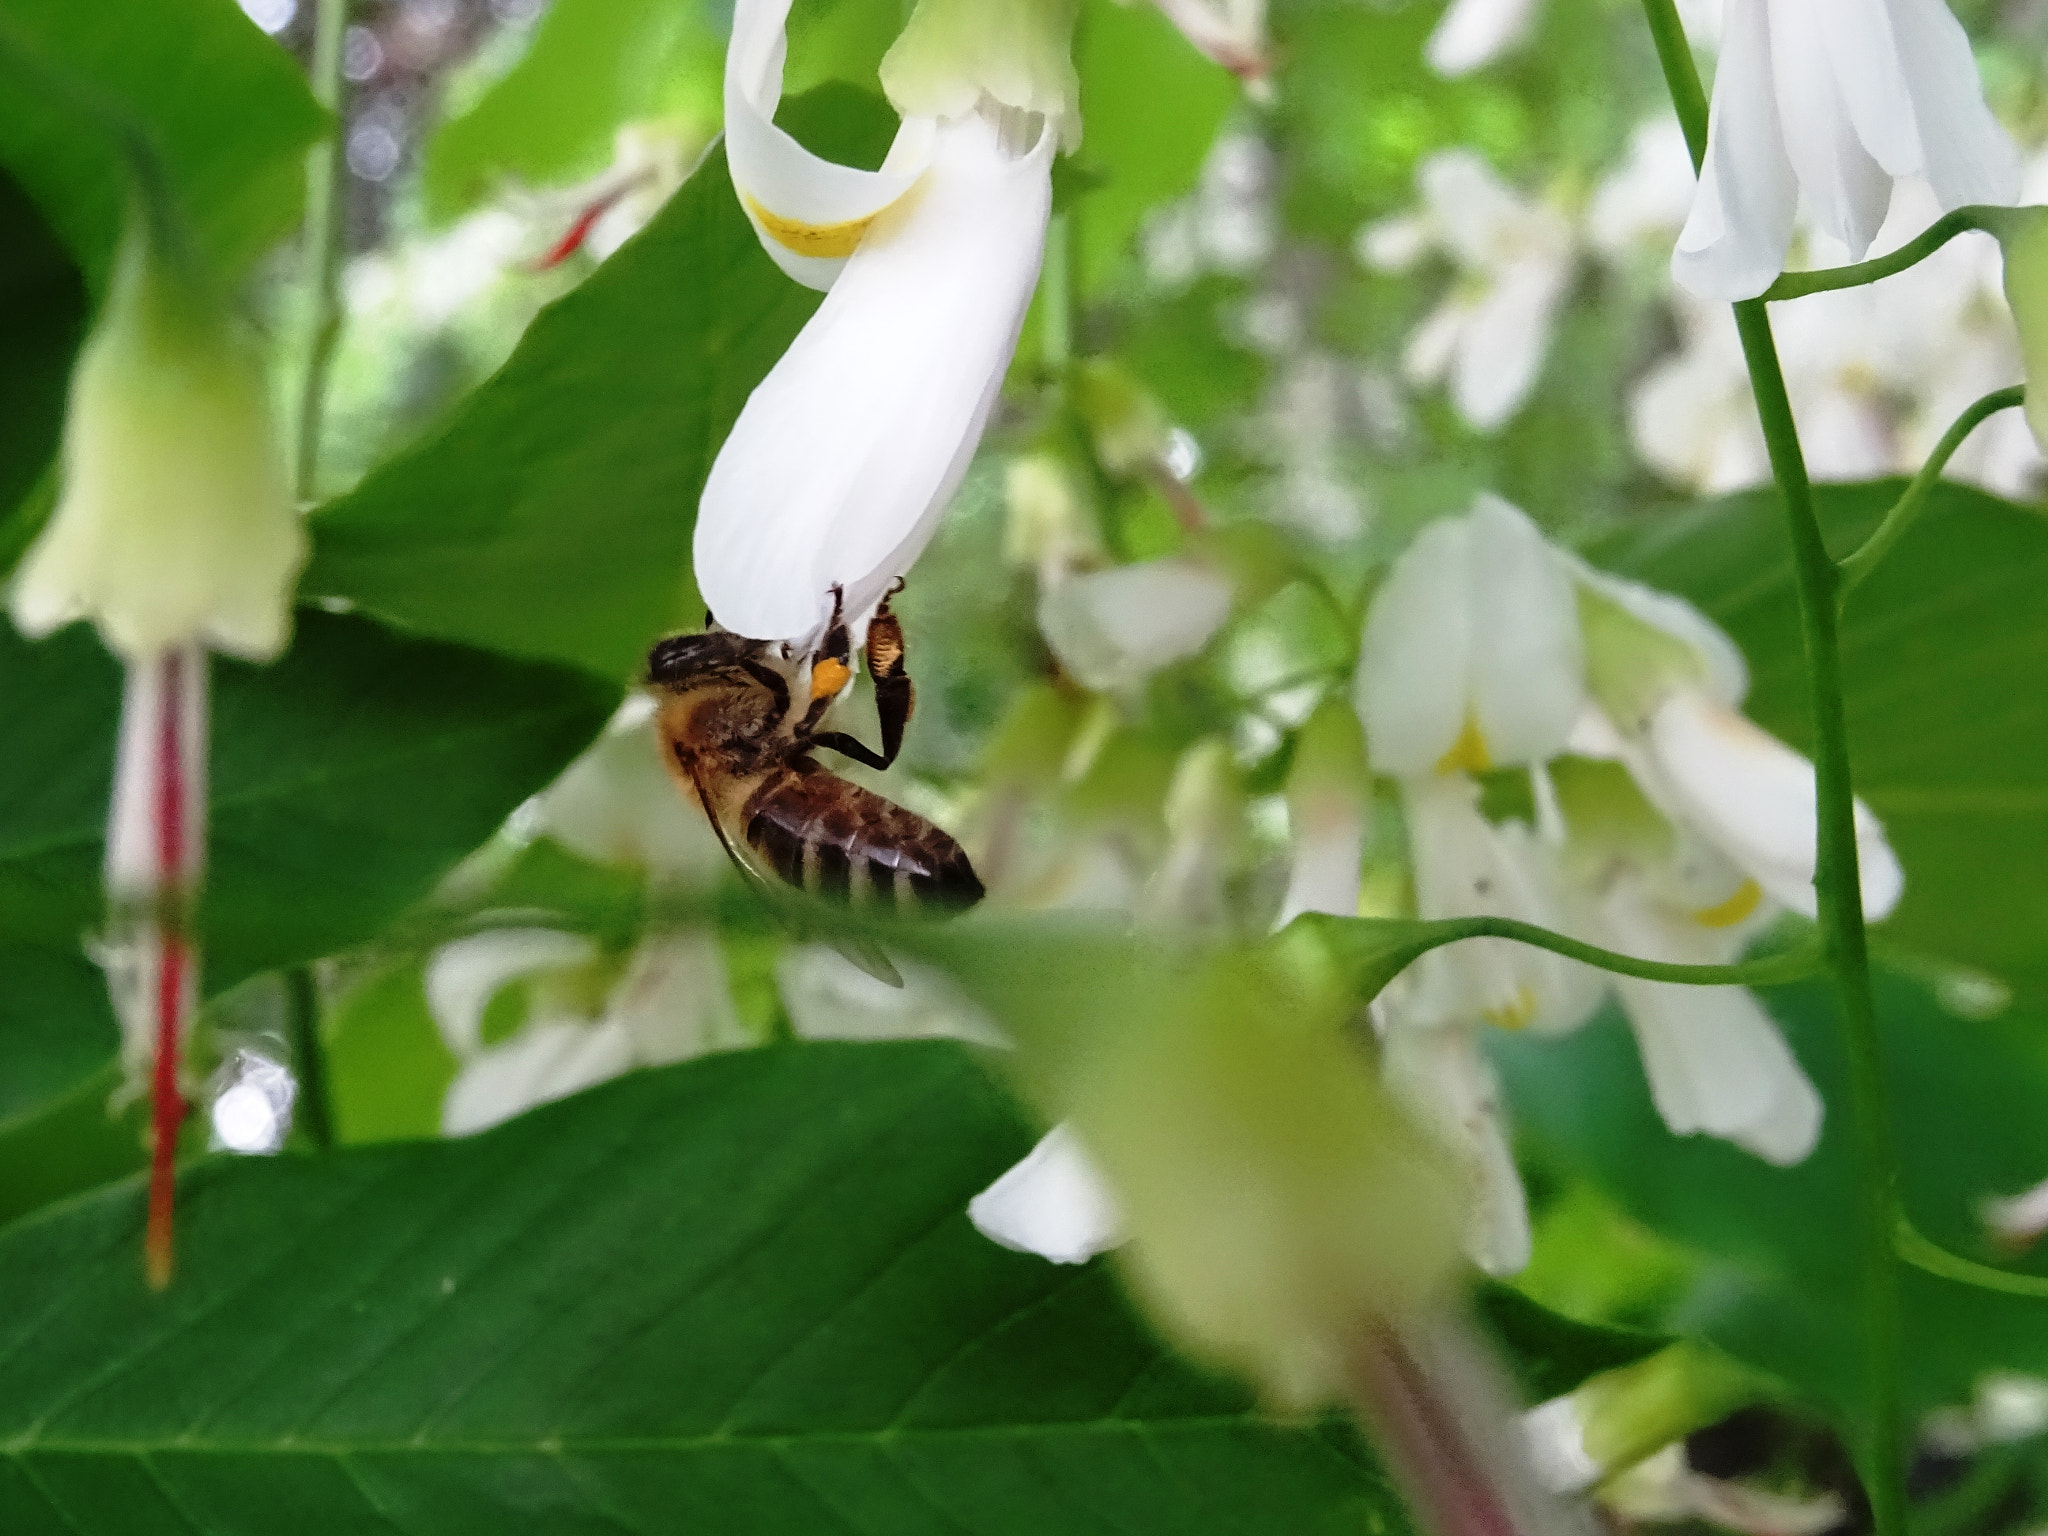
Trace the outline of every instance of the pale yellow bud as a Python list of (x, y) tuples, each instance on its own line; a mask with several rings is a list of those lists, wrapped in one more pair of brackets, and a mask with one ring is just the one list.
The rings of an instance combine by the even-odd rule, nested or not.
[(14, 622), (33, 638), (80, 617), (93, 620), (112, 649), (133, 660), (191, 641), (260, 661), (277, 656), (288, 639), (292, 590), (308, 549), (272, 438), (261, 361), (199, 274), (165, 256), (163, 239), (131, 221), (102, 311), (74, 369), (63, 439), (61, 500), (17, 573), (10, 597)]
[(2002, 244), (2004, 289), (2020, 342), (2027, 380), (2025, 415), (2037, 443), (2048, 449), (2048, 208), (2018, 209), (2001, 219), (1996, 231)]
[(880, 66), (880, 80), (891, 103), (907, 117), (957, 118), (988, 104), (1046, 118), (1069, 153), (1080, 142), (1079, 82), (1070, 55), (1076, 8), (1075, 0), (921, 0)]

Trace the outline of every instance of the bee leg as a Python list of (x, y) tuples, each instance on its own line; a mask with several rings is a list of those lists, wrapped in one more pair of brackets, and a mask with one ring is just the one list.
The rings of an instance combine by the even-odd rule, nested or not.
[(898, 757), (907, 723), (914, 708), (914, 688), (904, 666), (905, 647), (901, 624), (889, 609), (889, 598), (902, 589), (901, 579), (878, 607), (869, 625), (866, 642), (866, 661), (874, 685), (882, 745), (878, 754), (844, 732), (815, 733), (811, 740), (875, 769), (887, 769)]
[(842, 617), (843, 590), (837, 583), (831, 589), (833, 601), (831, 620), (824, 638), (812, 658), (810, 676), (810, 695), (807, 710), (799, 726), (801, 732), (808, 735), (852, 676), (850, 636)]

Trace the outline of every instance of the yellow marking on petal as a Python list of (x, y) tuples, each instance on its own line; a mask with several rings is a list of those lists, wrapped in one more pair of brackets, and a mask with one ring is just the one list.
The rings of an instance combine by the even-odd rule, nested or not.
[(852, 673), (846, 664), (834, 658), (822, 658), (814, 664), (811, 674), (811, 697), (813, 701), (838, 693), (850, 679)]
[(1436, 771), (1442, 775), (1456, 772), (1483, 773), (1491, 768), (1492, 762), (1487, 744), (1474, 716), (1468, 710), (1460, 734), (1450, 748), (1437, 762)]
[(1513, 1001), (1509, 1004), (1484, 1010), (1482, 1016), (1489, 1023), (1506, 1030), (1517, 1031), (1525, 1027), (1533, 1018), (1537, 1010), (1537, 999), (1528, 984), (1519, 984), (1516, 988)]
[(857, 247), (875, 216), (871, 215), (828, 225), (813, 224), (775, 214), (750, 195), (742, 192), (742, 199), (749, 212), (767, 234), (786, 249), (803, 256), (830, 259), (850, 256)]
[(1763, 892), (1755, 880), (1746, 879), (1730, 897), (1720, 903), (1694, 911), (1691, 915), (1694, 921), (1705, 927), (1716, 929), (1734, 926), (1752, 914), (1761, 902)]

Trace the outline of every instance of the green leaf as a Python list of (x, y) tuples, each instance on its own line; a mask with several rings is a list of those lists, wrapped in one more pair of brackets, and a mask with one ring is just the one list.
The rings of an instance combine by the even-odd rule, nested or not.
[(434, 1137), (440, 1133), (442, 1100), (459, 1067), (437, 1029), (424, 992), (424, 956), (408, 956), (380, 967), (360, 979), (336, 1001), (323, 1021), (324, 1053), (337, 1140), (345, 1144)]
[(420, 180), (428, 218), (444, 223), (497, 190), (508, 178), (536, 185), (562, 184), (601, 171), (612, 159), (614, 129), (629, 121), (676, 108), (716, 126), (723, 42), (695, 0), (558, 0), (537, 23), (526, 53), (464, 113), (442, 124), (427, 143)]
[[(120, 1178), (146, 1163), (147, 1101), (135, 1100), (121, 1116), (109, 1113), (110, 1100), (120, 1086), (121, 1068), (105, 1055), (113, 1046), (109, 1039), (100, 1053), (97, 1070), (83, 1076), (32, 1112), (0, 1122), (0, 1224), (66, 1195)], [(90, 978), (104, 999), (104, 988), (95, 969)], [(10, 1044), (8, 1058), (10, 1073), (17, 1058)], [(63, 1021), (75, 1025), (76, 1015)]]
[[(1613, 1012), (1569, 1038), (1492, 1040), (1521, 1130), (1614, 1198), (1632, 1218), (1709, 1260), (1685, 1317), (1726, 1352), (1785, 1380), (1854, 1421), (1861, 1419), (1865, 1381), (1858, 1292), (1861, 1263), (1849, 1079), (1830, 993), (1819, 984), (1800, 984), (1765, 996), (1829, 1109), (1819, 1149), (1796, 1168), (1779, 1169), (1709, 1136), (1674, 1137), (1664, 1128), (1649, 1098), (1633, 1039)], [(2016, 1265), (1991, 1249), (1977, 1209), (1982, 1198), (2019, 1192), (2048, 1177), (2048, 1152), (2039, 1133), (2040, 1106), (2048, 1100), (2048, 1028), (2039, 1014), (2019, 1011), (1994, 1021), (1963, 1021), (1940, 1010), (1923, 990), (1893, 975), (1878, 976), (1877, 1003), (1907, 1209), (1927, 1236), (1956, 1253), (2023, 1273), (2048, 1274), (2048, 1257)], [(1905, 1306), (1905, 1369), (1909, 1412), (1967, 1400), (1979, 1373), (1990, 1368), (2048, 1373), (2048, 1305), (1901, 1269)]]
[[(0, 515), (19, 504), (53, 458), (59, 439), (71, 361), (85, 332), (86, 296), (81, 277), (43, 218), (14, 179), (0, 171), (0, 335), (7, 336), (6, 366), (0, 370)], [(0, 568), (10, 565), (18, 550), (0, 546)]]
[[(653, 637), (700, 621), (688, 560), (697, 502), (714, 454), (747, 397), (815, 309), (819, 295), (782, 276), (761, 249), (733, 194), (721, 149), (717, 149), (654, 221), (580, 287), (537, 317), (506, 366), (479, 390), (443, 433), (379, 469), (315, 520), (316, 551), (302, 590), (344, 597), (420, 632), (520, 655), (565, 660), (610, 677), (636, 672)], [(893, 132), (894, 120), (874, 97), (833, 86), (791, 105), (790, 116), (826, 136), (843, 159)]]
[[(328, 115), (314, 102), (292, 58), (250, 21), (233, 0), (156, 0), (110, 9), (68, 0), (0, 0), (0, 46), (17, 46), (41, 67), (146, 131), (167, 168), (172, 187), (203, 245), (224, 270), (238, 272), (296, 225), (303, 197), (304, 151), (327, 130)], [(78, 100), (54, 98), (0, 66), (5, 108), (0, 114), (0, 163), (27, 188), (96, 287), (106, 271), (125, 213), (129, 175), (105, 121)]]
[[(519, 802), (550, 780), (601, 727), (616, 699), (611, 688), (586, 676), (395, 635), (364, 619), (302, 610), (289, 654), (267, 669), (218, 661), (214, 674), (206, 983), (215, 992), (256, 971), (326, 955), (369, 938), (493, 831)], [(0, 761), (0, 936), (15, 965), (0, 1013), (0, 1118), (104, 1061), (114, 1041), (102, 986), (80, 943), (100, 923), (102, 846), (121, 682), (118, 666), (83, 625), (34, 645), (0, 625), (0, 714), (13, 723), (9, 750)]]
[(997, 1248), (965, 1220), (965, 1201), (1030, 1143), (1002, 1099), (955, 1045), (904, 1042), (746, 1051), (629, 1077), (469, 1140), (348, 1150), (323, 1159), (209, 1160), (181, 1179), (179, 1275), (167, 1295), (145, 1290), (136, 1249), (143, 1191), (133, 1182), (23, 1220), (0, 1238), (0, 1502), (13, 1530), (266, 1536), (298, 1522), (320, 1530), (546, 1533), (678, 1530), (830, 1532), (1407, 1531), (1406, 1519), (1353, 1431), (1341, 1421), (1281, 1422), (1169, 1357), (1119, 1298), (1106, 1265), (1064, 1268)]
[[(1964, 487), (1938, 487), (1923, 517), (1851, 598), (1841, 635), (1848, 734), (1857, 790), (1883, 822), (1906, 873), (1905, 899), (1875, 936), (1991, 973), (2037, 1001), (2048, 997), (2048, 782), (2048, 605), (2048, 525), (2039, 514)], [(1761, 724), (1803, 751), (1811, 749), (1801, 643), (1783, 521), (1773, 492), (1759, 491), (1658, 520), (1589, 552), (1593, 562), (1689, 597), (1730, 633), (1753, 664), (1753, 684), (1745, 708)], [(1824, 529), (1837, 556), (1856, 548), (1903, 486), (1889, 482), (1816, 488)]]
[(1475, 1311), (1487, 1329), (1502, 1347), (1528, 1402), (1539, 1403), (1569, 1393), (1595, 1375), (1643, 1360), (1667, 1346), (1672, 1340), (1661, 1335), (1583, 1322), (1548, 1309), (1512, 1287), (1490, 1280), (1481, 1284), (1474, 1296)]

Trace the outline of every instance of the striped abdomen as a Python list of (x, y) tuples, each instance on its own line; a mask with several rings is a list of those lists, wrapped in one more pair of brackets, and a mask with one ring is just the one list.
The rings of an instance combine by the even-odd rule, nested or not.
[(981, 899), (984, 890), (960, 844), (931, 822), (813, 764), (773, 773), (748, 797), (741, 814), (741, 828), (748, 846), (787, 882), (819, 896), (889, 905), (906, 910), (918, 907), (963, 908)]

